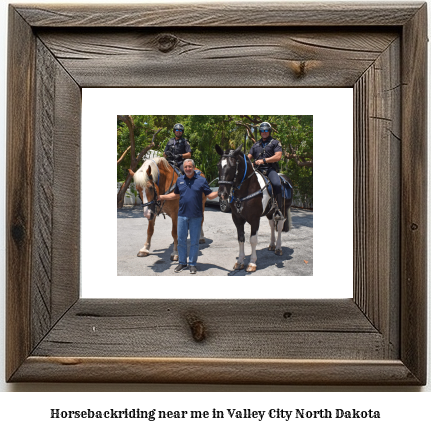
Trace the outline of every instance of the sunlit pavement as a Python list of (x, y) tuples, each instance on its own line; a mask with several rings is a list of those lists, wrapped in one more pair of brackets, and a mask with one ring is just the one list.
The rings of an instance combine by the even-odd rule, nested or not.
[[(248, 277), (263, 276), (313, 276), (313, 211), (292, 208), (292, 227), (290, 231), (282, 234), (282, 256), (278, 256), (272, 251), (267, 251), (270, 240), (270, 227), (266, 217), (261, 218), (258, 237), (257, 256), (257, 271), (253, 273), (232, 270), (239, 252), (236, 229), (230, 213), (223, 213), (216, 207), (206, 207), (205, 214), (204, 231), (206, 243), (200, 245), (197, 265), (198, 273), (192, 277), (203, 276), (244, 276)], [(173, 249), (173, 240), (171, 234), (171, 218), (159, 216), (156, 221), (154, 234), (151, 241), (150, 255), (146, 257), (137, 257), (138, 251), (144, 246), (148, 222), (143, 216), (141, 206), (128, 206), (117, 210), (117, 276), (144, 276), (157, 275), (183, 277), (191, 276), (188, 269), (178, 274), (174, 273), (177, 262), (170, 261), (170, 255)], [(251, 251), (250, 240), (250, 227), (247, 223), (245, 227), (246, 237), (245, 251), (246, 255), (245, 264), (249, 262)]]

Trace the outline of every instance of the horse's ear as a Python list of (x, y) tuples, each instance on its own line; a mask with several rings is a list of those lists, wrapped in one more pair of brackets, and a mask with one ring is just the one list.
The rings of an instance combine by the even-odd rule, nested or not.
[(223, 151), (219, 145), (217, 143), (215, 147), (217, 153), (221, 156), (223, 155)]
[(234, 156), (238, 155), (241, 151), (243, 144), (241, 144), (235, 151), (234, 149), (233, 156)]
[(152, 180), (151, 169), (149, 166), (146, 172), (150, 180), (151, 178)]

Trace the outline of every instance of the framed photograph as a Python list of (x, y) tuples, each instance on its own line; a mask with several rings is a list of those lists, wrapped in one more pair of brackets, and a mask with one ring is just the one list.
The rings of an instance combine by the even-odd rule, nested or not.
[[(156, 294), (158, 298), (257, 299), (281, 298), (286, 299), (349, 298), (353, 297), (353, 88), (140, 88), (133, 89), (83, 89), (82, 100), (83, 111), (81, 169), (83, 187), (81, 193), (81, 298), (137, 298), (152, 297)], [(257, 252), (258, 269), (251, 278), (249, 272), (233, 269), (239, 249), (237, 233), (231, 211), (224, 213), (215, 199), (206, 204), (203, 227), (205, 243), (200, 244), (197, 275), (191, 279), (189, 270), (174, 274), (172, 227), (171, 217), (157, 217), (149, 255), (143, 258), (136, 255), (147, 241), (148, 221), (140, 204), (116, 208), (112, 188), (101, 186), (99, 173), (95, 183), (95, 159), (104, 178), (117, 176), (117, 181), (126, 181), (130, 161), (124, 161), (115, 169), (112, 163), (115, 149), (119, 158), (130, 144), (129, 129), (122, 121), (113, 122), (117, 112), (140, 112), (131, 116), (140, 135), (136, 137), (143, 149), (152, 141), (154, 122), (158, 123), (157, 129), (169, 121), (157, 137), (154, 148), (164, 151), (166, 141), (172, 134), (172, 125), (178, 121), (184, 123), (185, 135), (191, 144), (193, 157), (199, 168), (202, 168), (211, 187), (219, 175), (217, 165), (220, 157), (215, 150), (215, 145), (232, 125), (230, 117), (242, 125), (240, 116), (225, 115), (227, 99), (230, 112), (241, 112), (248, 107), (270, 100), (272, 115), (259, 114), (274, 126), (274, 139), (278, 138), (285, 149), (297, 142), (299, 133), (305, 145), (314, 146), (313, 159), (318, 161), (314, 168), (297, 168), (294, 159), (288, 169), (283, 163), (279, 172), (287, 172), (297, 194), (308, 192), (309, 202), (296, 202), (291, 211), (292, 229), (282, 235), (282, 256), (268, 251), (271, 229), (266, 217), (260, 219)], [(246, 155), (252, 144), (252, 139), (244, 140), (245, 127), (235, 124), (229, 135), (230, 145), (241, 146)], [(246, 224), (246, 264), (251, 259), (250, 226)], [(168, 100), (181, 100), (182, 112), (199, 112), (199, 115), (175, 115), (179, 108)], [(334, 224), (332, 208), (334, 203), (340, 203), (343, 213)], [(136, 280), (136, 276), (158, 276), (157, 288), (150, 288), (154, 280)], [(342, 163), (337, 163), (337, 169), (327, 168), (334, 162), (334, 154), (342, 154)], [(116, 145), (117, 129), (121, 132), (121, 143)], [(96, 249), (111, 250), (111, 253), (93, 253)], [(164, 116), (152, 116), (151, 112), (163, 112)], [(103, 212), (95, 211), (100, 202), (103, 206)], [(162, 277), (177, 277), (174, 283)], [(207, 133), (207, 121), (214, 125)], [(310, 175), (314, 175), (309, 193)], [(317, 203), (314, 210), (309, 209), (313, 202)], [(204, 288), (200, 277), (206, 277)], [(263, 290), (261, 277), (266, 277)], [(331, 271), (331, 265), (337, 268), (336, 272)], [(331, 192), (333, 183), (337, 193)], [(180, 277), (188, 277), (186, 284)], [(294, 135), (289, 140), (284, 134)], [(91, 143), (104, 142), (102, 146)], [(244, 289), (245, 276), (248, 280)]]
[[(13, 382), (116, 382), (329, 385), (426, 385), (427, 196), (427, 12), (425, 3), (279, 3), (260, 4), (58, 5), (13, 5), (9, 6), (6, 241), (7, 251), (6, 381)], [(85, 88), (349, 88), (353, 89), (353, 298), (298, 299), (262, 298), (235, 299), (151, 298), (82, 298), (81, 293), (81, 157), (82, 93)]]

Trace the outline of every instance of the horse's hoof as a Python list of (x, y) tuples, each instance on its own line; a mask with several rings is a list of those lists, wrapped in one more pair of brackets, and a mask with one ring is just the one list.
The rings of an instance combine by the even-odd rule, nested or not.
[(275, 245), (270, 245), (268, 248), (269, 251), (274, 251), (276, 249)]
[(244, 264), (240, 264), (236, 263), (235, 264), (233, 268), (235, 270), (243, 270), (244, 268)]
[(149, 252), (139, 251), (137, 255), (137, 257), (145, 257), (149, 256)]
[(281, 256), (282, 256), (283, 252), (282, 253), (282, 249), (276, 249), (275, 252), (276, 255)]
[(171, 255), (170, 259), (172, 260), (170, 261), (177, 261), (179, 260), (179, 256), (177, 255)]
[(205, 238), (201, 238), (200, 240), (199, 238), (199, 244), (204, 244), (205, 242)]
[(247, 266), (246, 272), (255, 272), (257, 268), (256, 264), (249, 263), (248, 268)]

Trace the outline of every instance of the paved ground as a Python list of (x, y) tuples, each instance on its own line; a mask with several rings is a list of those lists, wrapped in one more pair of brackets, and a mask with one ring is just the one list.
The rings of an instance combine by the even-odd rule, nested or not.
[[(232, 270), (239, 252), (236, 229), (230, 213), (223, 213), (215, 206), (206, 206), (204, 229), (206, 243), (200, 245), (197, 268), (198, 272), (196, 276), (259, 276), (277, 275), (284, 276), (311, 276), (313, 272), (313, 211), (292, 209), (292, 229), (287, 233), (282, 233), (282, 244), (283, 256), (278, 256), (267, 250), (270, 234), (270, 228), (266, 217), (262, 218), (259, 230), (257, 252), (257, 271), (253, 273)], [(127, 206), (117, 210), (117, 275), (122, 276), (174, 275), (177, 277), (190, 275), (188, 270), (176, 275), (173, 271), (177, 263), (170, 260), (170, 255), (173, 249), (173, 240), (171, 234), (171, 218), (159, 216), (156, 223), (149, 256), (138, 258), (136, 253), (144, 246), (148, 222), (143, 216), (142, 207)], [(250, 233), (250, 227), (246, 223), (246, 243), (245, 247), (246, 257), (245, 263), (248, 263), (251, 251), (251, 247), (249, 243)]]

